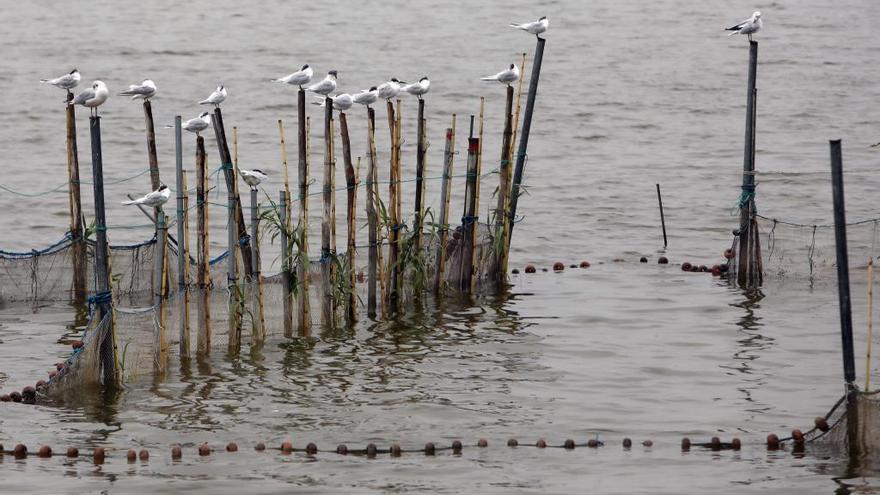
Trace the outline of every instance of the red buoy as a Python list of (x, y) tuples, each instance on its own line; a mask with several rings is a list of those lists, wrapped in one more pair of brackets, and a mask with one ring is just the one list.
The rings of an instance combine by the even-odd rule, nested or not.
[(378, 450), (376, 445), (373, 443), (369, 443), (366, 448), (366, 453), (368, 458), (375, 458), (377, 454)]
[(400, 457), (402, 453), (402, 449), (401, 449), (400, 445), (395, 443), (391, 445), (390, 449), (390, 453), (392, 457)]
[(814, 419), (814, 423), (816, 427), (816, 428), (823, 432), (827, 432), (830, 428), (825, 417), (817, 417)]
[(200, 456), (209, 456), (211, 452), (211, 450), (207, 443), (202, 443), (198, 448), (198, 452)]
[(536, 273), (536, 267), (533, 265), (526, 265), (525, 269), (525, 273), (527, 274), (531, 274)]
[(133, 449), (129, 449), (127, 452), (127, 459), (128, 463), (134, 463), (137, 459), (137, 452)]
[(149, 453), (147, 449), (141, 449), (138, 455), (139, 459), (143, 462), (145, 462), (149, 460)]
[(176, 445), (172, 447), (171, 454), (173, 460), (178, 460), (182, 458), (182, 448), (178, 445)]
[(482, 438), (478, 440), (478, 447), (483, 448), (489, 447), (488, 446), (488, 442), (486, 439)]
[(27, 449), (25, 445), (21, 444), (16, 444), (13, 450), (13, 455), (15, 459), (22, 459), (26, 457), (27, 455)]
[(226, 451), (229, 452), (236, 452), (238, 451), (238, 447), (236, 443), (234, 442), (229, 442), (226, 447)]
[(589, 439), (587, 443), (587, 447), (592, 448), (597, 448), (601, 446), (602, 444), (599, 440), (595, 439)]
[(721, 449), (721, 442), (720, 438), (716, 436), (717, 437), (712, 437), (710, 444), (713, 451), (720, 451)]
[(286, 441), (282, 443), (281, 448), (281, 452), (285, 454), (289, 454), (293, 451), (293, 447), (291, 442), (290, 441)]
[(458, 440), (454, 440), (452, 444), (452, 449), (454, 453), (461, 453), (463, 447), (462, 443)]
[(681, 270), (687, 272), (691, 271), (692, 267), (692, 264), (688, 262), (683, 262), (681, 265)]
[(733, 438), (732, 441), (732, 446), (733, 450), (737, 451), (741, 450), (741, 440), (738, 438)]
[(425, 455), (435, 455), (435, 445), (430, 442), (426, 443), (426, 444), (424, 448)]
[(103, 464), (106, 456), (105, 450), (103, 447), (99, 447), (94, 450), (93, 455), (93, 462), (96, 464)]
[(347, 445), (343, 444), (339, 444), (336, 449), (336, 453), (342, 455), (347, 455), (348, 451)]
[(515, 439), (512, 438), (508, 440), (507, 445), (510, 447), (517, 447), (518, 445), (518, 441)]
[(768, 450), (777, 450), (779, 447), (779, 439), (777, 435), (772, 433), (767, 436), (767, 446)]
[(536, 442), (536, 447), (538, 448), (542, 448), (542, 449), (547, 447), (546, 441), (542, 438)]
[(658, 264), (668, 264), (669, 262), (668, 258), (664, 256), (660, 256), (658, 259)]
[(649, 448), (653, 446), (653, 441), (651, 440), (646, 440), (642, 442), (642, 445), (647, 448)]
[(66, 454), (67, 458), (77, 458), (79, 455), (78, 449), (75, 447), (68, 447)]
[(797, 443), (803, 443), (804, 441), (804, 435), (801, 431), (800, 429), (793, 429), (791, 433), (791, 436), (793, 440)]
[(318, 449), (316, 444), (311, 442), (307, 444), (306, 449), (306, 453), (314, 455), (318, 452)]
[(580, 262), (580, 268), (588, 268), (592, 265), (589, 262), (584, 260)]
[(258, 442), (255, 446), (255, 450), (260, 452), (265, 451), (266, 447), (264, 443), (262, 442)]
[(560, 272), (564, 271), (565, 267), (563, 263), (561, 262), (555, 262), (553, 265), (553, 271), (556, 272)]
[(691, 441), (688, 437), (684, 437), (681, 442), (681, 450), (686, 452), (690, 450), (691, 445)]
[(632, 440), (629, 438), (624, 438), (622, 442), (622, 445), (624, 449), (630, 449), (632, 445)]
[(52, 456), (52, 448), (46, 445), (42, 445), (44, 446), (41, 446), (38, 452), (38, 456), (41, 458), (47, 458)]
[(733, 250), (728, 248), (728, 249), (725, 250), (723, 254), (724, 258), (728, 259), (732, 259), (734, 256), (734, 252)]
[(566, 439), (564, 443), (564, 448), (570, 450), (575, 448), (575, 444), (574, 440), (570, 439)]

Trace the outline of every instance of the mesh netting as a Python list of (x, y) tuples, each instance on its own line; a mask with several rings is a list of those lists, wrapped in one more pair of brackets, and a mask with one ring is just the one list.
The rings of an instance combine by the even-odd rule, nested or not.
[(39, 392), (58, 397), (70, 393), (77, 393), (82, 387), (99, 386), (101, 382), (102, 342), (104, 343), (112, 330), (112, 314), (108, 314), (102, 319), (92, 319), (87, 326), (81, 341), (82, 345), (74, 351), (63, 364), (62, 368), (53, 376), (49, 380), (44, 388)]
[(866, 392), (855, 391), (849, 396), (843, 396), (826, 416), (827, 422), (830, 427), (826, 433), (817, 428), (812, 430), (806, 434), (806, 440), (814, 444), (846, 449), (851, 452), (857, 452), (862, 455), (870, 455), (880, 452), (880, 391)]

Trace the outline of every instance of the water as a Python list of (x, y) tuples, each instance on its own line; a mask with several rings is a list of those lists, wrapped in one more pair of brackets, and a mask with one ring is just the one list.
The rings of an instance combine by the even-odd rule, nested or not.
[[(339, 69), (341, 89), (355, 91), (395, 76), (413, 80), (427, 73), (434, 84), (428, 101), (430, 174), (439, 174), (444, 130), (453, 112), (459, 114), (459, 149), (463, 149), (467, 115), (478, 112), (478, 94), (488, 97), (484, 169), (494, 168), (501, 138), (502, 88), (477, 81), (534, 50), (534, 39), (504, 27), (507, 22), (547, 15), (551, 21), (526, 173), (527, 195), (521, 201), (510, 266), (591, 260), (593, 268), (517, 278), (509, 296), (482, 297), (475, 306), (450, 300), (392, 323), (361, 322), (351, 331), (318, 332), (314, 339), (286, 341), (276, 336), (263, 350), (176, 367), (166, 381), (139, 381), (115, 399), (89, 395), (74, 407), (0, 405), (0, 439), (4, 444), (148, 447), (154, 455), (149, 465), (127, 465), (116, 455), (102, 468), (78, 462), (2, 459), (0, 478), (11, 491), (157, 491), (273, 492), (293, 488), (318, 492), (440, 491), (445, 492), (561, 492), (583, 487), (604, 493), (789, 491), (832, 493), (841, 477), (876, 487), (876, 474), (848, 469), (845, 458), (766, 453), (759, 445), (767, 433), (807, 427), (842, 394), (835, 286), (770, 281), (760, 302), (708, 277), (654, 265), (660, 240), (653, 184), (663, 185), (671, 259), (714, 263), (729, 242), (741, 168), (747, 46), (743, 39), (725, 37), (719, 28), (745, 17), (757, 6), (746, 2), (483, 2), (446, 2), (426, 10), (400, 2), (324, 8), (265, 1), (257, 8), (225, 0), (139, 4), (66, 2), (20, 3), (0, 11), (6, 55), (0, 62), (0, 79), (7, 97), (0, 111), (5, 187), (24, 193), (46, 191), (66, 182), (61, 92), (34, 82), (78, 66), (86, 81), (100, 77), (114, 92), (147, 76), (160, 86), (153, 113), (158, 124), (199, 114), (197, 104), (221, 79), (231, 91), (223, 117), (241, 130), (241, 164), (270, 171), (269, 192), (282, 188), (276, 122), (283, 118), (293, 144), (295, 91), (266, 82), (309, 62), (320, 72)], [(877, 126), (877, 4), (866, 0), (831, 3), (810, 0), (759, 5), (764, 18), (758, 79), (758, 203), (761, 213), (798, 222), (831, 223), (827, 139), (843, 138), (849, 220), (874, 217)], [(15, 307), (2, 310), (0, 384), (5, 391), (31, 384), (67, 352), (65, 336), (75, 316), (65, 307), (49, 307), (37, 314)], [(27, 197), (0, 193), (5, 248), (30, 249), (56, 240), (68, 225), (65, 193)], [(398, 460), (252, 453), (255, 441), (354, 445), (400, 443), (406, 448), (487, 437), (490, 449), (466, 449), (460, 457), (408, 455)], [(107, 182), (128, 178), (146, 169), (140, 106), (114, 97), (102, 109)], [(128, 193), (146, 192), (145, 176), (106, 186), (111, 242), (137, 242), (151, 234), (139, 212), (115, 206)], [(596, 452), (501, 448), (508, 438), (582, 441), (597, 434), (609, 444)], [(741, 453), (678, 452), (682, 437), (740, 436), (746, 446)], [(414, 175), (414, 101), (404, 101), (405, 178)], [(205, 440), (219, 447), (237, 440), (242, 452), (198, 459), (192, 450)], [(173, 135), (161, 130), (158, 144), (163, 177), (171, 178)], [(854, 280), (858, 354), (862, 356), (864, 283)], [(366, 140), (362, 113), (350, 112), (354, 153), (363, 156)], [(79, 110), (80, 165), (87, 177), (89, 153), (85, 111)], [(222, 211), (212, 212), (214, 255), (223, 250)], [(653, 449), (620, 450), (623, 437), (655, 440)], [(312, 126), (313, 178), (320, 162), (320, 125)], [(188, 448), (183, 462), (172, 464), (166, 452), (176, 441)], [(379, 125), (380, 158), (387, 158), (387, 131)], [(186, 166), (194, 164), (193, 139), (186, 137)], [(207, 136), (210, 165), (218, 165), (212, 136)], [(437, 184), (431, 184), (427, 201), (438, 208)], [(404, 187), (405, 211), (411, 211), (412, 190)], [(633, 263), (642, 254), (652, 257), (649, 266)], [(492, 175), (484, 184), (484, 199), (494, 186)], [(451, 219), (461, 210), (457, 194)], [(86, 186), (82, 203), (93, 201)]]

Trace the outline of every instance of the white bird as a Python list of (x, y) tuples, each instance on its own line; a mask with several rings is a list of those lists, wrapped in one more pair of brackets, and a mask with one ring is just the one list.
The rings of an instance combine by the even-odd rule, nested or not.
[(337, 83), (337, 70), (330, 70), (323, 80), (307, 88), (308, 91), (314, 92), (325, 96), (334, 91), (335, 91)]
[(227, 91), (224, 85), (221, 83), (211, 94), (208, 98), (199, 102), (199, 104), (211, 104), (217, 107), (226, 100), (227, 96)]
[(538, 35), (547, 31), (549, 24), (547, 17), (545, 16), (536, 21), (521, 24), (511, 23), (510, 26), (514, 28), (520, 29), (526, 31), (531, 34)]
[[(354, 102), (352, 96), (346, 93), (342, 93), (335, 96), (327, 96), (333, 103), (333, 108), (343, 112), (351, 108)], [(316, 96), (315, 98), (320, 101), (313, 102), (313, 104), (323, 107), (325, 106), (325, 98)]]
[(730, 27), (724, 29), (727, 31), (731, 31), (728, 36), (738, 34), (747, 35), (750, 42), (752, 39), (752, 34), (759, 32), (762, 28), (761, 14), (759, 11), (755, 11), (750, 18)]
[(286, 83), (287, 84), (297, 86), (302, 90), (302, 86), (308, 84), (311, 80), (313, 76), (313, 70), (307, 63), (298, 71), (281, 78), (273, 79), (272, 82)]
[(75, 105), (82, 105), (91, 109), (94, 115), (97, 115), (97, 107), (104, 103), (109, 96), (109, 91), (105, 83), (99, 80), (93, 82), (91, 87), (81, 92), (69, 103)]
[(139, 199), (122, 202), (122, 205), (143, 205), (153, 207), (158, 207), (164, 204), (169, 200), (171, 192), (166, 185), (162, 184), (159, 189), (148, 194)]
[(482, 77), (481, 80), (484, 81), (497, 81), (509, 85), (519, 79), (519, 68), (515, 64), (511, 64), (509, 68), (502, 71), (492, 76)]
[(156, 95), (157, 89), (155, 84), (152, 80), (146, 79), (140, 84), (134, 84), (129, 86), (129, 88), (118, 93), (121, 96), (131, 96), (131, 100), (140, 99), (148, 100)]
[(421, 99), (423, 95), (428, 94), (430, 87), (430, 82), (427, 76), (423, 77), (416, 83), (409, 84), (402, 88), (402, 90)]
[[(181, 126), (184, 130), (195, 133), (196, 135), (208, 128), (211, 124), (211, 116), (208, 112), (204, 112), (197, 117), (185, 121)], [(173, 128), (173, 125), (166, 125), (165, 128)]]
[(242, 178), (252, 189), (256, 189), (259, 184), (263, 181), (268, 179), (268, 175), (262, 171), (258, 169), (248, 170), (243, 169), (239, 169), (239, 172)]
[(395, 78), (393, 78), (389, 81), (381, 84), (377, 89), (377, 96), (382, 99), (389, 100), (395, 97), (399, 94), (401, 87), (401, 81)]
[(64, 75), (54, 79), (40, 79), (41, 83), (49, 84), (62, 89), (69, 91), (78, 85), (81, 79), (81, 75), (75, 67), (72, 71)]
[(368, 90), (363, 90), (352, 97), (354, 103), (362, 104), (368, 107), (372, 104), (376, 102), (378, 98), (377, 91), (377, 87), (373, 86)]

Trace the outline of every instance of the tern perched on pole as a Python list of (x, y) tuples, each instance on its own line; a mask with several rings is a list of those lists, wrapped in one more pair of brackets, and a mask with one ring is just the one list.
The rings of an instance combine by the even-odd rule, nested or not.
[(143, 205), (155, 208), (160, 206), (166, 203), (170, 197), (171, 191), (166, 185), (162, 184), (159, 189), (135, 200), (126, 201), (122, 202), (122, 205)]
[(304, 64), (300, 70), (283, 77), (271, 80), (272, 82), (285, 83), (290, 85), (297, 86), (301, 89), (310, 82), (313, 76), (313, 70), (308, 64)]
[(422, 96), (428, 93), (430, 89), (430, 81), (427, 76), (424, 76), (416, 83), (409, 84), (400, 89), (409, 94), (416, 96), (420, 99), (422, 99)]
[(77, 86), (81, 80), (81, 76), (78, 70), (75, 68), (70, 72), (62, 76), (52, 79), (41, 79), (40, 82), (45, 84), (49, 84), (58, 88), (63, 89), (70, 93), (70, 90)]
[[(183, 123), (181, 127), (185, 130), (199, 135), (201, 131), (203, 131), (211, 125), (211, 116), (209, 112), (204, 112), (197, 117), (188, 120)], [(173, 125), (166, 125), (165, 128), (173, 128)]]
[(752, 41), (752, 35), (758, 33), (762, 28), (761, 12), (755, 11), (750, 18), (743, 21), (731, 27), (725, 28), (725, 31), (730, 31), (729, 36), (737, 34), (746, 35), (748, 36), (749, 41)]
[(262, 171), (258, 169), (248, 170), (243, 169), (239, 169), (240, 174), (245, 183), (255, 190), (260, 183), (265, 180), (268, 179), (268, 175)]
[(117, 95), (124, 96), (131, 96), (131, 100), (140, 99), (148, 100), (156, 95), (157, 88), (154, 82), (150, 79), (146, 79), (140, 84), (136, 84), (130, 85), (128, 89), (122, 91)]
[(325, 96), (334, 91), (335, 91), (337, 83), (337, 70), (330, 70), (324, 79), (313, 85), (306, 88), (306, 90)]
[(386, 100), (390, 100), (396, 97), (399, 93), (401, 89), (401, 82), (396, 78), (391, 78), (391, 80), (380, 85), (377, 89), (377, 93), (378, 97)]
[(549, 22), (546, 16), (539, 18), (539, 20), (527, 23), (519, 24), (515, 23), (511, 23), (509, 26), (518, 29), (523, 30), (531, 34), (538, 35), (547, 31), (549, 24)]
[(378, 91), (376, 86), (372, 86), (369, 90), (364, 90), (352, 96), (352, 102), (364, 105), (369, 108), (370, 105), (374, 103), (378, 100)]
[(502, 71), (494, 75), (480, 78), (483, 81), (495, 81), (509, 85), (519, 79), (519, 68), (514, 64), (510, 64), (509, 68)]
[(227, 91), (224, 85), (221, 82), (216, 89), (211, 94), (208, 98), (199, 102), (199, 104), (210, 104), (218, 108), (220, 104), (226, 100), (227, 96)]

